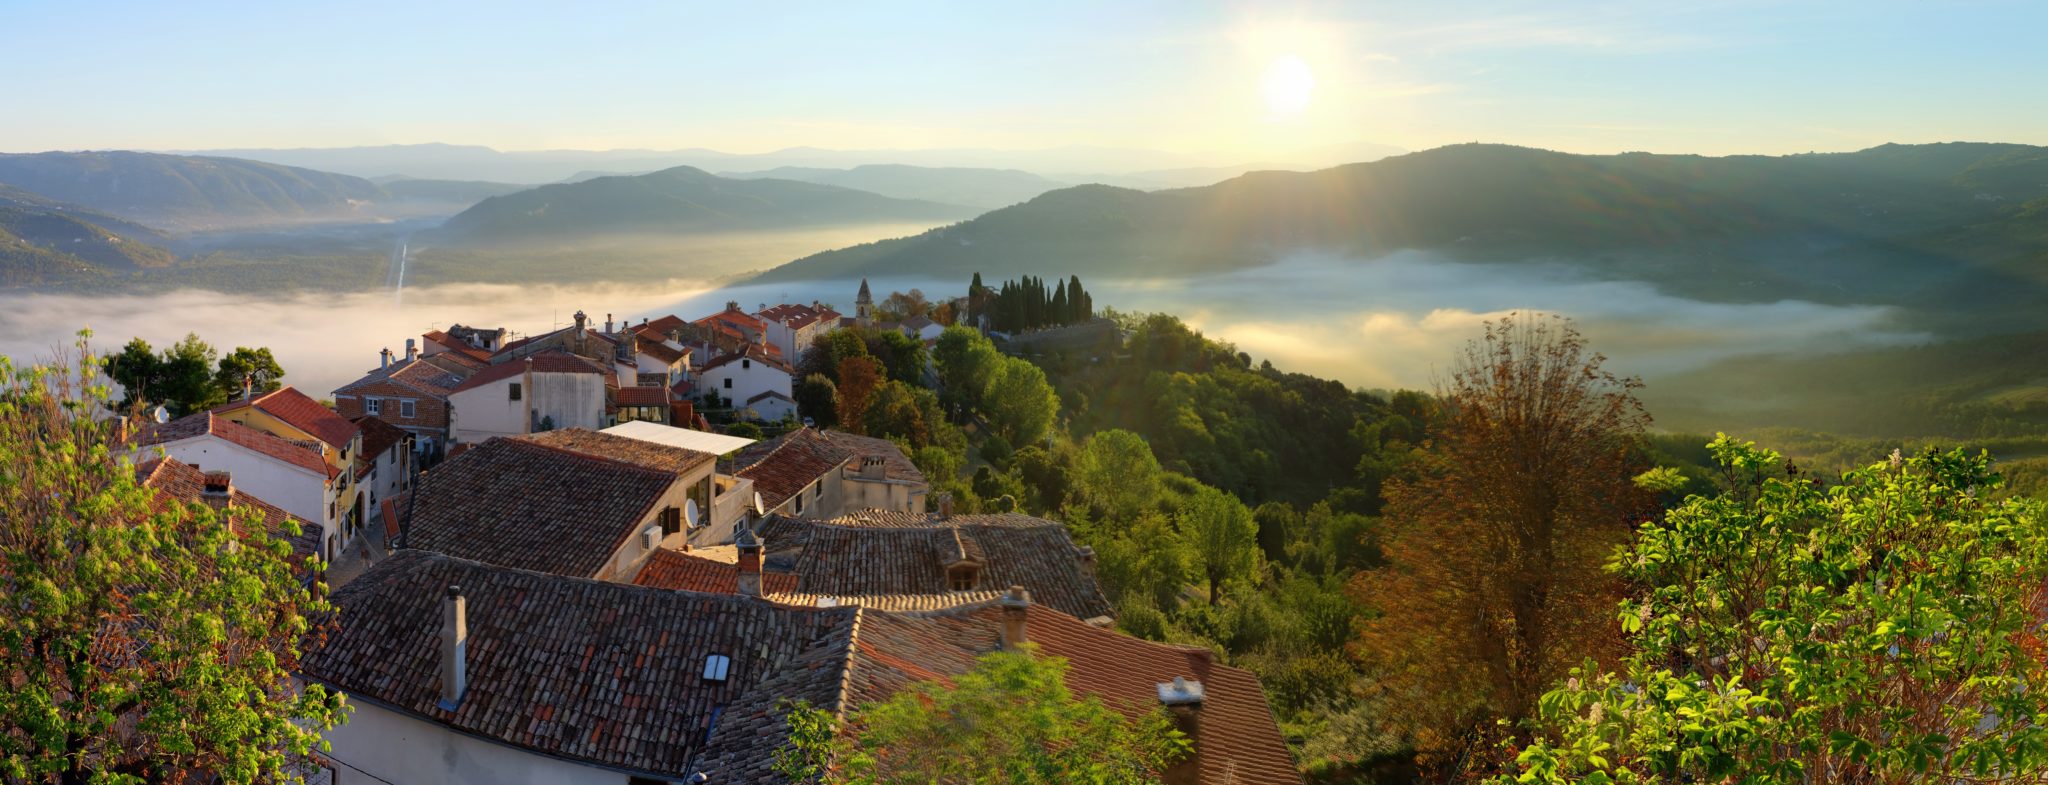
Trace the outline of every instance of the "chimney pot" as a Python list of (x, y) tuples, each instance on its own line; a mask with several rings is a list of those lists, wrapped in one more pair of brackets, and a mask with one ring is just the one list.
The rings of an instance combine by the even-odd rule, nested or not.
[(953, 500), (950, 493), (942, 493), (938, 495), (937, 503), (938, 507), (938, 517), (942, 520), (946, 520), (952, 518), (953, 508)]
[(406, 341), (405, 357), (407, 361), (414, 360), (418, 355), (417, 339), (409, 338)]
[(392, 361), (393, 353), (387, 346), (380, 351), (380, 368), (388, 368)]
[(579, 332), (587, 328), (588, 320), (587, 314), (579, 309), (574, 315), (574, 326)]
[(737, 574), (737, 592), (744, 596), (761, 596), (761, 563), (763, 543), (750, 527), (742, 527), (736, 535), (734, 542), (738, 553), (736, 566)]
[(1092, 546), (1083, 545), (1078, 548), (1077, 559), (1081, 572), (1091, 579), (1096, 577), (1096, 553)]
[(1157, 684), (1158, 698), (1168, 711), (1177, 729), (1190, 743), (1189, 751), (1184, 757), (1171, 763), (1164, 773), (1163, 782), (1167, 785), (1200, 785), (1200, 716), (1204, 693), (1201, 683), (1176, 676), (1172, 682)]
[(607, 320), (605, 324), (604, 332), (609, 334), (614, 332), (614, 324), (613, 315), (607, 312)]
[(1029, 640), (1027, 632), (1028, 610), (1031, 604), (1029, 593), (1020, 585), (1013, 585), (1000, 602), (1003, 614), (1003, 638), (1002, 643), (1004, 651), (1019, 651)]
[(202, 493), (208, 496), (226, 496), (232, 493), (231, 473), (224, 471), (203, 472), (204, 481)]
[(451, 584), (446, 591), (441, 646), (441, 679), (442, 683), (440, 707), (450, 711), (459, 705), (465, 694), (467, 685), (466, 662), (467, 629), (466, 624), (466, 600), (459, 586)]

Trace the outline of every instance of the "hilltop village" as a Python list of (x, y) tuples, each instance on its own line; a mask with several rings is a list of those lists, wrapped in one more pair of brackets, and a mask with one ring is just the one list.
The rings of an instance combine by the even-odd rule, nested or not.
[[(1301, 783), (1301, 775), (1255, 674), (1212, 661), (1211, 649), (1147, 641), (1115, 631), (1115, 611), (1096, 578), (1096, 556), (1060, 522), (1014, 512), (959, 513), (895, 441), (820, 427), (798, 405), (799, 363), (837, 330), (891, 331), (930, 350), (949, 325), (925, 315), (885, 322), (864, 280), (850, 316), (822, 303), (727, 307), (694, 320), (675, 315), (595, 319), (580, 311), (560, 330), (514, 338), (504, 328), (451, 324), (384, 350), (371, 370), (321, 397), (287, 386), (153, 425), (138, 441), (142, 483), (179, 499), (258, 508), (276, 532), (288, 517), (302, 523), (289, 545), (336, 606), (334, 632), (305, 652), (297, 677), (345, 693), (354, 709), (347, 723), (328, 732), (315, 779), (333, 783), (728, 783), (781, 781), (773, 765), (789, 734), (783, 707), (796, 700), (837, 715), (915, 684), (964, 674), (986, 652), (1025, 649), (1066, 660), (1069, 685), (1133, 718), (1164, 710), (1193, 746), (1166, 774), (1168, 783)], [(950, 323), (990, 332), (1002, 315), (965, 319), (966, 298), (928, 309)], [(1087, 319), (1079, 328), (1099, 338), (1107, 323)]]

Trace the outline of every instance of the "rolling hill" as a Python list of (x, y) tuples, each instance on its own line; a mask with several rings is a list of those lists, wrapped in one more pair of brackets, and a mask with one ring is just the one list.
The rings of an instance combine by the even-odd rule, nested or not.
[(0, 182), (56, 200), (76, 204), (169, 231), (187, 231), (343, 220), (362, 217), (363, 209), (387, 196), (379, 187), (361, 178), (246, 160), (119, 151), (0, 154)]
[(742, 179), (776, 178), (844, 187), (896, 198), (921, 200), (991, 209), (1019, 203), (1068, 184), (1020, 170), (958, 167), (927, 167), (893, 164), (875, 164), (843, 169), (799, 167), (780, 167), (763, 171), (719, 174), (724, 177)]
[(151, 229), (118, 218), (0, 185), (0, 287), (38, 285), (94, 278), (110, 273), (166, 267), (176, 260), (172, 253), (159, 245), (168, 239)]
[(1585, 156), (1498, 145), (1461, 145), (1311, 172), (1254, 172), (1206, 187), (1148, 192), (1094, 185), (1051, 191), (1027, 202), (914, 236), (817, 254), (769, 271), (761, 281), (891, 274), (963, 278), (976, 271), (997, 277), (1058, 267), (1096, 271), (1097, 276), (1168, 277), (1259, 266), (1293, 251), (1316, 250), (1367, 259), (1399, 249), (1437, 249), (1469, 260), (1565, 260), (1611, 277), (1646, 280), (1709, 299), (1800, 298), (1881, 302), (1987, 292), (2034, 297), (2048, 281), (2028, 202), (2048, 196), (2048, 147), (1962, 143), (1937, 145), (1888, 145), (1854, 153), (1731, 157), (1637, 154)]
[(962, 219), (976, 212), (973, 208), (923, 201), (896, 199), (841, 187), (776, 179), (738, 180), (719, 177), (692, 167), (677, 167), (643, 175), (601, 177), (576, 183), (554, 184), (487, 199), (447, 220), (440, 229), (422, 235), (426, 242), (480, 246), (514, 242), (570, 244), (609, 235), (686, 235), (719, 232), (762, 231), (881, 222), (931, 222)]

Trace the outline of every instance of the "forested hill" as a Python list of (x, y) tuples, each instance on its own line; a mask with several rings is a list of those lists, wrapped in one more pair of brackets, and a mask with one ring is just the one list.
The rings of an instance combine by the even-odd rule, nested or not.
[(361, 178), (239, 159), (119, 151), (0, 154), (0, 182), (62, 202), (72, 203), (164, 229), (181, 231), (347, 219), (356, 216), (361, 208), (386, 196), (379, 187)]
[(768, 272), (765, 281), (907, 273), (961, 278), (977, 270), (998, 276), (1038, 269), (1052, 262), (1111, 275), (1166, 276), (1255, 266), (1293, 249), (1317, 249), (1369, 256), (1406, 248), (1440, 249), (1476, 259), (1564, 258), (1716, 297), (1741, 298), (1765, 294), (1842, 300), (1842, 273), (1857, 273), (1848, 286), (1887, 285), (1900, 297), (1922, 290), (2048, 280), (2038, 234), (2012, 224), (2037, 221), (2048, 194), (2048, 148), (2003, 144), (1884, 145), (1854, 153), (1726, 157), (1644, 154), (1589, 156), (1497, 145), (1461, 145), (1306, 173), (1255, 172), (1210, 186), (1148, 193), (1096, 185), (1069, 188), (922, 235), (816, 254)]
[(109, 272), (125, 272), (171, 264), (175, 257), (160, 245), (167, 238), (152, 229), (85, 208), (61, 203), (0, 184), (0, 286), (38, 285), (63, 281), (94, 278)]
[(575, 183), (555, 184), (488, 199), (449, 219), (432, 237), (435, 242), (486, 245), (505, 242), (566, 241), (612, 233), (687, 234), (717, 231), (764, 230), (865, 223), (957, 220), (977, 212), (971, 208), (916, 200), (896, 199), (836, 186), (775, 179), (738, 180), (719, 177), (693, 167), (683, 166), (637, 176), (606, 176)]

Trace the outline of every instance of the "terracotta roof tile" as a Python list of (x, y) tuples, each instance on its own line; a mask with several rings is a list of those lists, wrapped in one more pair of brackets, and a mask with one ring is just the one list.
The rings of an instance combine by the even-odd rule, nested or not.
[(792, 375), (795, 371), (782, 361), (777, 350), (771, 346), (765, 348), (755, 344), (747, 344), (741, 350), (721, 355), (700, 366), (696, 369), (698, 373), (721, 367), (745, 359), (750, 359), (755, 362)]
[[(304, 655), (301, 676), (432, 722), (537, 753), (680, 780), (694, 757), (715, 747), (759, 755), (775, 746), (747, 716), (786, 696), (835, 707), (859, 611), (855, 609), (799, 609), (743, 598), (664, 590), (548, 575), (409, 550), (394, 554), (334, 593), (338, 630)], [(461, 587), (468, 621), (467, 692), (453, 710), (440, 708), (439, 661), (443, 606), (449, 586)], [(705, 662), (713, 654), (731, 658), (725, 681), (704, 679)], [(734, 769), (722, 769), (720, 781), (753, 782), (759, 778), (730, 778)]]
[[(737, 565), (661, 548), (650, 557), (634, 580), (636, 585), (667, 589), (723, 594), (737, 594)], [(796, 576), (784, 573), (764, 573), (762, 583), (762, 590), (770, 595), (794, 592), (797, 584)]]
[[(1022, 584), (1039, 603), (1084, 619), (1114, 615), (1082, 553), (1063, 524), (1018, 514), (970, 515), (942, 518), (871, 512), (825, 522), (810, 521), (790, 570), (798, 576), (801, 593), (836, 596), (905, 595), (940, 597), (965, 593), (953, 591), (948, 566), (970, 564), (976, 566), (974, 591), (998, 590)], [(938, 608), (961, 603), (951, 601), (935, 603)]]
[(878, 459), (883, 461), (886, 479), (916, 483), (927, 483), (926, 478), (896, 444), (885, 439), (858, 435), (837, 431), (826, 430), (820, 432), (841, 448), (867, 459)]
[(598, 575), (671, 485), (680, 480), (676, 474), (589, 455), (527, 439), (496, 438), (465, 451), (420, 476), (413, 493), (403, 545), (501, 565), (573, 576)]
[(492, 365), (478, 372), (453, 389), (451, 393), (465, 391), (523, 374), (527, 366), (527, 360), (531, 360), (531, 368), (538, 373), (584, 373), (611, 376), (612, 370), (575, 355), (557, 350), (551, 350), (520, 358), (510, 359)]
[(613, 396), (615, 403), (621, 406), (669, 406), (669, 393), (664, 387), (656, 386), (641, 387), (637, 386), (616, 388)]
[(215, 413), (228, 413), (247, 408), (254, 408), (293, 426), (338, 449), (348, 447), (357, 433), (355, 425), (332, 410), (290, 386), (286, 386), (253, 399), (233, 402), (216, 408)]
[[(230, 491), (226, 497), (210, 497), (205, 494), (205, 474), (190, 465), (173, 459), (164, 458), (144, 462), (135, 467), (138, 483), (155, 490), (163, 497), (187, 503), (200, 503), (219, 509), (231, 506), (252, 511), (260, 518), (266, 531), (284, 540), (290, 547), (295, 560), (300, 561), (318, 554), (322, 529), (319, 525), (296, 518), (284, 510), (232, 486), (232, 476), (229, 477)], [(291, 534), (286, 527), (287, 521), (296, 521), (301, 529), (297, 535)]]
[(716, 456), (682, 448), (580, 428), (567, 428), (533, 434), (511, 437), (603, 459), (629, 463), (642, 467), (675, 474), (684, 474), (716, 460)]
[(340, 475), (340, 471), (326, 461), (315, 443), (290, 440), (223, 418), (209, 411), (196, 413), (153, 427), (138, 440), (139, 446), (153, 446), (196, 437), (210, 435), (331, 479)]
[(734, 476), (752, 479), (756, 491), (762, 495), (765, 506), (771, 509), (779, 506), (796, 493), (844, 464), (853, 454), (813, 429), (801, 428), (770, 440), (758, 442), (740, 450), (734, 459)]

